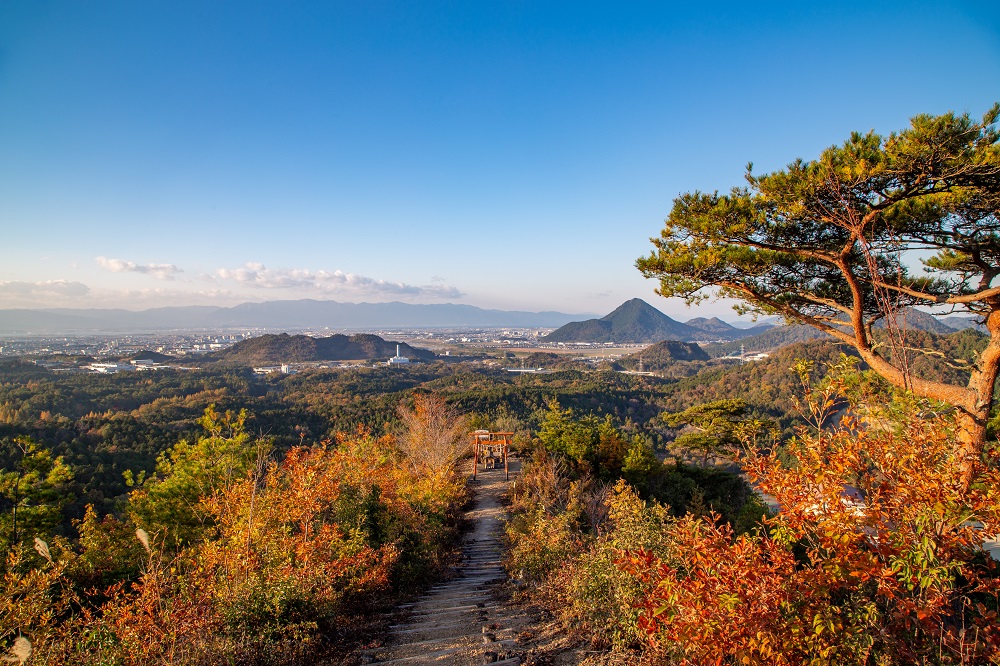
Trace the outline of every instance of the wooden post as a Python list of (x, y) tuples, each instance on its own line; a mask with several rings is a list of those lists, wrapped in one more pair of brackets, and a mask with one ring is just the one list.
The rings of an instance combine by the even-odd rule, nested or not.
[(477, 478), (478, 467), (480, 456), (483, 446), (482, 442), (484, 438), (488, 442), (491, 437), (491, 433), (487, 430), (478, 430), (472, 433), (473, 441), (474, 460), (473, 471), (473, 480)]
[(509, 480), (508, 455), (508, 441), (506, 435), (504, 437), (503, 452), (505, 475), (505, 480)]
[(477, 474), (478, 463), (479, 443), (479, 439), (477, 434), (473, 434), (473, 446), (474, 454), (473, 475), (473, 479), (476, 480)]

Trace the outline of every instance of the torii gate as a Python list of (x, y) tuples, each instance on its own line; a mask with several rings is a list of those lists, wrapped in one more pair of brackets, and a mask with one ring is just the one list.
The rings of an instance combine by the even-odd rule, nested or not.
[(493, 432), (486, 430), (476, 430), (472, 435), (472, 444), (474, 456), (473, 479), (476, 477), (480, 460), (482, 460), (485, 470), (495, 469), (498, 462), (502, 458), (505, 474), (505, 479), (509, 480), (508, 457), (509, 448), (513, 437), (513, 432)]

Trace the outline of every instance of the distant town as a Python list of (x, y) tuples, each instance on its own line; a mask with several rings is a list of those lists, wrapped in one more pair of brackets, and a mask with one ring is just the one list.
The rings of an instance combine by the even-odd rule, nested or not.
[[(277, 331), (259, 328), (239, 331), (184, 333), (148, 333), (109, 335), (56, 335), (22, 336), (0, 338), (0, 357), (50, 357), (54, 356), (89, 357), (96, 359), (119, 358), (145, 351), (150, 351), (184, 360), (195, 360), (211, 352), (223, 350), (241, 341)], [(543, 343), (540, 338), (551, 332), (553, 328), (519, 329), (464, 329), (391, 329), (352, 331), (350, 333), (371, 333), (386, 339), (401, 340), (436, 351), (452, 350), (466, 348), (471, 350), (528, 349), (602, 349), (620, 347), (634, 348), (647, 346), (642, 344), (630, 344), (575, 342)], [(335, 332), (328, 330), (304, 330), (293, 332), (314, 337), (325, 337)]]
[[(86, 373), (105, 374), (162, 370), (192, 370), (203, 366), (206, 355), (224, 350), (240, 342), (276, 332), (262, 327), (238, 331), (147, 333), (108, 335), (43, 335), (0, 338), (0, 358), (17, 357), (34, 363), (56, 373)], [(576, 361), (595, 368), (646, 348), (650, 343), (580, 342), (548, 342), (543, 339), (553, 328), (484, 328), (426, 329), (399, 328), (351, 332), (374, 334), (386, 340), (398, 341), (434, 352), (442, 360), (471, 361), (517, 373), (550, 372), (544, 368), (525, 364), (524, 359), (536, 352), (555, 354), (568, 361)], [(257, 374), (292, 374), (308, 368), (353, 368), (372, 365), (372, 360), (360, 360), (339, 362), (286, 362), (249, 366)], [(738, 351), (718, 359), (722, 361), (752, 362), (768, 358), (767, 352), (750, 352), (742, 348)], [(397, 355), (377, 360), (374, 364), (405, 365), (417, 360), (400, 353), (397, 345)], [(294, 334), (320, 338), (332, 335), (332, 330), (301, 330)], [(628, 374), (651, 375), (642, 368), (641, 356), (638, 369), (622, 371)]]

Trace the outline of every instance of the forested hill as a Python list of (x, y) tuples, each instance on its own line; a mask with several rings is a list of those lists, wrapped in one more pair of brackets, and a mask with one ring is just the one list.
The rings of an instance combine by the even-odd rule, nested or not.
[(758, 334), (773, 328), (772, 324), (761, 323), (750, 328), (740, 329), (716, 317), (708, 318), (698, 317), (689, 320), (684, 324), (710, 335), (703, 337), (709, 337), (717, 339), (731, 339), (750, 336)]
[(701, 347), (694, 343), (674, 341), (663, 341), (648, 347), (637, 353), (626, 356), (617, 362), (620, 367), (627, 370), (639, 370), (641, 365), (642, 370), (656, 372), (672, 365), (679, 361), (707, 361), (711, 358)]
[(350, 336), (339, 334), (319, 338), (303, 335), (291, 335), (282, 333), (265, 335), (242, 341), (209, 357), (213, 361), (223, 364), (257, 365), (271, 363), (354, 360), (384, 360), (396, 355), (396, 345), (399, 344), (400, 355), (411, 359), (430, 360), (434, 358), (434, 353), (427, 350), (414, 348), (407, 344), (387, 341), (378, 336), (370, 334), (358, 334)]
[(765, 352), (777, 349), (793, 343), (829, 337), (827, 334), (811, 326), (800, 324), (774, 327), (760, 334), (729, 342), (706, 345), (703, 350), (714, 358), (730, 355), (740, 352), (742, 346), (748, 352)]

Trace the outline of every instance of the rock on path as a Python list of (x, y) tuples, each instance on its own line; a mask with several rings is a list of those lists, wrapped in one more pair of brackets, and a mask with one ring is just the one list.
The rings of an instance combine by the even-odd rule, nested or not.
[[(474, 522), (474, 529), (463, 539), (461, 560), (453, 577), (431, 589), (413, 603), (405, 606), (407, 622), (393, 626), (385, 646), (369, 651), (369, 663), (405, 666), (427, 664), (477, 665), (491, 663), (514, 666), (520, 664), (513, 627), (519, 624), (518, 613), (496, 599), (495, 590), (506, 576), (500, 562), (503, 508), (502, 497), (508, 486), (503, 469), (479, 472), (477, 481), (471, 482), (475, 493), (474, 507), (466, 516)], [(516, 462), (511, 467), (511, 480), (519, 467)]]

